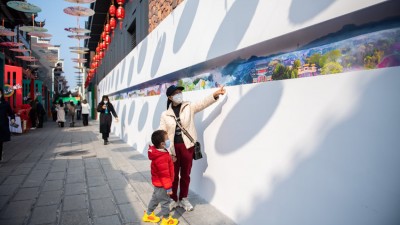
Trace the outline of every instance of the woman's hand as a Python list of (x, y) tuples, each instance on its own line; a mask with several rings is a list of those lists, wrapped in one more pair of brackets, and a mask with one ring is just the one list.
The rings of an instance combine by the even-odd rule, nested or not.
[(172, 161), (175, 162), (177, 161), (177, 157), (173, 155), (170, 157), (172, 157)]
[(118, 122), (119, 120), (117, 116), (115, 119), (115, 122)]
[(104, 109), (106, 109), (106, 105), (105, 104), (101, 107)]
[(218, 99), (219, 95), (224, 95), (226, 93), (226, 89), (225, 91), (224, 86), (222, 86), (216, 91), (215, 91), (213, 95), (215, 99)]
[(15, 124), (15, 120), (13, 119), (11, 119), (11, 124)]

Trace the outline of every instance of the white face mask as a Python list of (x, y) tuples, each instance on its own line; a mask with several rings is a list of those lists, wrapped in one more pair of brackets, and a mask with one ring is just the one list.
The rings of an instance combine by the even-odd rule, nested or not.
[(106, 103), (107, 105), (108, 101), (103, 101), (105, 105)]
[(182, 103), (183, 101), (183, 97), (182, 93), (178, 93), (173, 96), (172, 97), (172, 101), (178, 104)]

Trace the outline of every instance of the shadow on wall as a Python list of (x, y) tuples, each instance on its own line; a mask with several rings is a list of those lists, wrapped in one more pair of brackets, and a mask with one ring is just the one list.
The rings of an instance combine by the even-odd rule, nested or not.
[(135, 59), (133, 56), (131, 60), (129, 60), (129, 69), (127, 77), (128, 76), (127, 86), (129, 87), (131, 84), (133, 76), (134, 65)]
[(166, 35), (167, 34), (163, 33), (161, 38), (158, 41), (158, 43), (155, 51), (152, 63), (151, 72), (151, 77), (153, 78), (156, 74), (158, 70), (161, 63), (162, 58), (163, 58), (166, 42)]
[(398, 174), (400, 170), (400, 140), (397, 136), (400, 132), (400, 122), (398, 118), (400, 114), (399, 91), (399, 79), (394, 78), (394, 74), (383, 76), (377, 76), (359, 90), (362, 94), (353, 115), (327, 132), (319, 146), (312, 150), (313, 154), (306, 158), (296, 155), (292, 157), (293, 173), (282, 180), (277, 180), (274, 184), (268, 198), (253, 197), (252, 212), (246, 216), (239, 216), (238, 224), (256, 224), (262, 219), (264, 224), (284, 225), (295, 224), (323, 225), (354, 224), (372, 225), (381, 224), (391, 225), (400, 224), (400, 217), (398, 213), (400, 192), (400, 182)]
[(179, 52), (179, 51), (185, 42), (192, 26), (194, 19), (196, 15), (199, 3), (199, 0), (192, 0), (187, 2), (180, 18), (179, 24), (177, 25), (173, 46), (173, 52), (175, 53)]
[(138, 125), (138, 131), (142, 131), (147, 121), (149, 112), (149, 107), (148, 102), (145, 102), (142, 107), (141, 112), (139, 116)]
[(128, 124), (130, 125), (132, 124), (135, 110), (135, 100), (132, 100), (130, 104), (128, 116)]
[[(226, 117), (223, 122), (219, 130), (216, 138), (215, 147), (217, 153), (224, 154), (229, 154), (241, 148), (253, 138), (268, 122), (273, 115), (280, 101), (283, 90), (282, 84), (279, 80), (275, 82), (263, 83), (257, 85), (245, 94), (237, 103)], [(268, 88), (267, 88), (263, 85), (268, 85)], [(241, 117), (241, 121), (237, 120)]]
[(289, 18), (290, 22), (294, 23), (295, 24), (300, 24), (304, 23), (313, 18), (319, 14), (320, 14), (330, 6), (335, 0), (321, 0), (317, 1), (311, 0), (292, 0), (291, 7), (290, 5)]
[[(225, 52), (221, 52), (221, 49), (236, 49), (243, 38), (247, 30), (257, 8), (259, 0), (236, 0), (230, 8), (216, 33), (207, 55), (207, 59), (211, 59), (227, 53)], [(232, 34), (231, 37), (227, 41), (226, 36), (228, 34)], [(242, 15), (239, 17), (236, 15)]]
[(137, 74), (140, 75), (141, 71), (143, 68), (147, 52), (148, 42), (146, 37), (141, 43), (141, 45), (138, 57)]
[(159, 128), (161, 115), (167, 108), (167, 100), (168, 100), (166, 95), (165, 94), (161, 94), (159, 97), (159, 98), (158, 102), (154, 111), (153, 118), (152, 126), (153, 130), (155, 130)]

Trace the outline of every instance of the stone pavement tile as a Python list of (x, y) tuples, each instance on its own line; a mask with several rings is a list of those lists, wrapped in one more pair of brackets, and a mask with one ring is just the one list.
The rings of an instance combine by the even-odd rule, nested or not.
[(68, 174), (67, 177), (67, 183), (80, 183), (85, 182), (85, 175), (82, 173), (78, 173), (74, 174)]
[(85, 163), (86, 170), (87, 169), (99, 169), (100, 168), (100, 164), (97, 162), (93, 163)]
[(63, 201), (63, 211), (69, 211), (73, 210), (86, 209), (88, 208), (87, 203), (87, 195), (73, 195), (71, 196), (65, 196), (64, 200)]
[(95, 218), (94, 221), (94, 225), (121, 225), (121, 223), (119, 217), (116, 215), (111, 215), (113, 216), (99, 217)]
[(17, 184), (13, 184), (9, 185), (0, 185), (0, 196), (3, 195), (11, 195), (15, 192), (19, 185)]
[(50, 171), (51, 173), (60, 172), (65, 172), (66, 170), (66, 166), (57, 166), (55, 167), (53, 166)]
[(132, 202), (128, 204), (118, 205), (118, 206), (122, 215), (123, 224), (124, 223), (134, 223), (141, 222), (142, 217), (144, 212), (146, 209), (146, 207), (140, 202)]
[(61, 202), (62, 190), (60, 190), (56, 191), (42, 192), (40, 195), (36, 205), (39, 206), (53, 205), (57, 205)]
[(28, 175), (30, 173), (31, 169), (32, 168), (20, 167), (18, 168), (16, 168), (11, 175)]
[(37, 197), (39, 194), (39, 189), (38, 187), (35, 187), (31, 188), (23, 188), (19, 189), (15, 196), (14, 195), (13, 201), (29, 200), (37, 198)]
[(106, 158), (100, 158), (98, 159), (99, 161), (102, 165), (110, 165), (111, 163), (110, 159)]
[(83, 166), (77, 166), (73, 167), (70, 165), (67, 171), (68, 175), (77, 174), (79, 174), (84, 173), (85, 169)]
[(102, 169), (87, 169), (86, 172), (87, 177), (103, 176), (103, 174), (101, 170)]
[(45, 178), (47, 174), (47, 171), (43, 170), (42, 172), (32, 172), (26, 179), (23, 185), (23, 187), (36, 187), (40, 186), (43, 181)]
[(46, 180), (61, 180), (65, 179), (66, 172), (64, 171), (60, 172), (51, 172), (47, 175)]
[(10, 173), (0, 173), (0, 184), (5, 180), (8, 178), (9, 174)]
[(127, 181), (123, 178), (118, 179), (108, 180), (108, 183), (110, 187), (112, 190), (116, 190), (125, 189), (128, 185)]
[(98, 176), (90, 177), (88, 176), (87, 180), (88, 180), (87, 182), (89, 187), (100, 186), (107, 184), (107, 182), (106, 182), (104, 177), (102, 176)]
[(10, 219), (0, 219), (0, 225), (23, 225), (25, 220), (25, 218), (14, 218)]
[(7, 205), (3, 209), (0, 216), (1, 219), (16, 218), (25, 218), (29, 213), (31, 209), (31, 207), (34, 202), (33, 200), (27, 200), (23, 201), (17, 201), (11, 202)]
[(120, 169), (115, 165), (109, 164), (106, 164), (102, 165), (104, 171), (115, 171)]
[(57, 205), (50, 205), (52, 206), (36, 207), (34, 208), (32, 216), (30, 222), (32, 225), (49, 223), (56, 224), (57, 214)]
[(66, 184), (65, 193), (65, 195), (71, 195), (86, 194), (87, 192), (86, 187), (86, 183), (74, 183), (72, 184)]
[(10, 198), (10, 196), (0, 196), (0, 209), (4, 207), (2, 206), (5, 206), (9, 200)]
[(73, 160), (68, 160), (68, 167), (70, 168), (83, 167), (83, 160), (81, 159), (75, 159)]
[(110, 189), (107, 185), (103, 185), (105, 186), (101, 186), (93, 187), (89, 188), (90, 198), (91, 199), (109, 198), (112, 197), (112, 193)]
[(21, 163), (18, 167), (25, 168), (33, 168), (35, 166), (35, 162), (23, 162), (25, 163)]
[(140, 201), (138, 195), (132, 190), (128, 188), (124, 189), (126, 190), (121, 190), (113, 191), (116, 201), (117, 204), (122, 204), (131, 202)]
[(43, 186), (42, 191), (50, 191), (61, 190), (63, 187), (63, 180), (48, 180), (50, 181), (46, 181)]
[(152, 193), (153, 191), (153, 186), (146, 181), (144, 182), (134, 182), (130, 181), (130, 183), (134, 190), (139, 194), (148, 193)]
[(91, 202), (92, 212), (95, 217), (102, 217), (117, 214), (117, 210), (114, 203), (111, 198), (101, 198), (103, 199), (93, 200)]
[(105, 171), (105, 173), (107, 180), (122, 179), (124, 178), (123, 173), (122, 175), (121, 171), (117, 170), (108, 170), (110, 171)]
[(5, 183), (5, 185), (14, 184), (21, 184), (24, 180), (26, 177), (26, 175), (19, 175), (17, 176), (10, 176), (3, 182), (3, 186)]
[(91, 225), (89, 217), (88, 212), (87, 210), (81, 210), (79, 211), (75, 211), (63, 212), (61, 215), (61, 221), (60, 225)]
[(51, 163), (40, 163), (42, 164), (37, 164), (34, 168), (35, 171), (42, 170), (49, 170), (51, 167)]

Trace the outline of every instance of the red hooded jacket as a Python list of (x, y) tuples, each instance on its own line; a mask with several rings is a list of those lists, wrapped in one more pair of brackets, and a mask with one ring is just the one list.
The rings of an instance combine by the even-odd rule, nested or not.
[(149, 146), (148, 153), (148, 157), (152, 162), (151, 161), (151, 166), (152, 184), (156, 187), (162, 187), (167, 190), (172, 188), (172, 184), (174, 179), (174, 167), (171, 156), (167, 150), (159, 149), (158, 149), (154, 146)]

